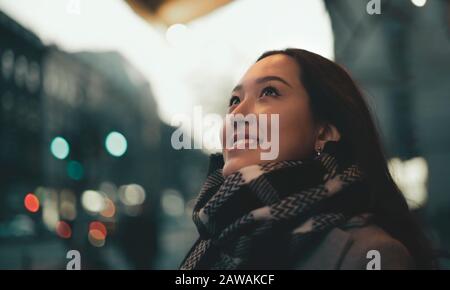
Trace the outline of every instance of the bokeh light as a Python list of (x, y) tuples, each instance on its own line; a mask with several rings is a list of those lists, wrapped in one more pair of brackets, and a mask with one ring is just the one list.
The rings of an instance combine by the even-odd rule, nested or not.
[(143, 187), (137, 184), (131, 184), (120, 187), (119, 192), (119, 198), (121, 202), (128, 206), (134, 206), (141, 205), (145, 201), (146, 195), (145, 191)]
[(98, 221), (93, 221), (95, 222), (91, 222), (89, 226), (88, 239), (91, 244), (92, 245), (96, 247), (100, 247), (104, 246), (106, 239), (107, 234), (107, 230), (104, 224)]
[(117, 197), (117, 187), (113, 182), (107, 181), (105, 181), (100, 184), (99, 189), (100, 191), (105, 193), (109, 199), (110, 199), (114, 202), (116, 201)]
[(43, 212), (42, 215), (43, 221), (45, 225), (49, 230), (54, 231), (58, 222), (60, 219), (58, 201), (58, 195), (57, 191), (53, 188), (46, 188), (45, 191), (45, 196), (42, 203), (42, 208)]
[(87, 211), (95, 213), (100, 212), (105, 209), (105, 199), (102, 193), (94, 190), (87, 190), (82, 193), (81, 201), (82, 205)]
[(394, 180), (404, 195), (408, 204), (411, 209), (416, 209), (424, 206), (428, 198), (428, 193), (427, 186), (429, 170), (428, 169), (428, 164), (425, 158), (421, 157), (417, 157), (407, 160), (402, 160), (399, 158), (393, 158), (388, 161), (388, 166)]
[(72, 234), (72, 230), (70, 226), (67, 222), (63, 221), (58, 221), (58, 223), (56, 225), (56, 234), (60, 237), (64, 239), (68, 239), (71, 238)]
[(62, 190), (60, 196), (60, 214), (63, 219), (71, 221), (75, 220), (77, 213), (76, 202), (76, 198), (73, 192), (69, 190)]
[(84, 172), (83, 166), (79, 162), (75, 161), (71, 160), (73, 161), (68, 162), (67, 167), (67, 173), (70, 178), (74, 180), (79, 180), (83, 178)]
[(175, 217), (179, 217), (183, 215), (185, 209), (184, 200), (182, 196), (177, 190), (171, 189), (166, 189), (162, 194), (161, 201), (161, 205), (163, 210), (167, 215)]
[(105, 245), (105, 239), (103, 235), (100, 231), (96, 230), (91, 230), (88, 235), (88, 239), (91, 244), (92, 245), (96, 247), (101, 247)]
[(26, 209), (31, 212), (34, 213), (38, 211), (40, 206), (39, 200), (36, 195), (33, 194), (33, 193), (29, 193), (25, 196), (24, 200), (24, 204)]
[(65, 159), (68, 155), (70, 151), (70, 147), (69, 144), (64, 138), (60, 137), (57, 137), (52, 140), (50, 147), (51, 152), (56, 158), (61, 159)]
[(104, 209), (100, 212), (101, 215), (107, 218), (111, 218), (115, 215), (116, 209), (114, 203), (110, 198), (106, 198), (105, 201), (105, 205)]
[(118, 132), (110, 132), (106, 138), (105, 142), (105, 146), (108, 152), (112, 155), (116, 157), (119, 157), (126, 153), (127, 147), (127, 141), (125, 137), (125, 136)]
[(107, 230), (105, 225), (101, 222), (97, 221), (92, 221), (89, 226), (89, 230), (96, 230), (100, 231), (105, 238), (106, 238), (107, 234)]
[(411, 1), (415, 6), (419, 7), (423, 7), (427, 2), (427, 0), (411, 0)]

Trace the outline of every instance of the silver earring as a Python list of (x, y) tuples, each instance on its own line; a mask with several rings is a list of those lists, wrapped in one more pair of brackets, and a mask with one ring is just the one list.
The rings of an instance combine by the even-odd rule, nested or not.
[(317, 156), (320, 156), (322, 152), (322, 151), (321, 147), (318, 147), (316, 151)]

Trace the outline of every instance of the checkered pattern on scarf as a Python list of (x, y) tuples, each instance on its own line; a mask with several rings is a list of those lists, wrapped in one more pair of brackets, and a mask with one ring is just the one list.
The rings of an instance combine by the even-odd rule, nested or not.
[[(362, 174), (356, 164), (341, 169), (332, 154), (324, 153), (307, 162), (301, 161), (285, 161), (271, 162), (245, 167), (224, 178), (220, 168), (209, 174), (200, 191), (193, 213), (193, 220), (199, 232), (200, 236), (180, 266), (181, 270), (196, 269), (240, 269), (250, 262), (252, 249), (269, 238), (276, 239), (271, 233), (275, 233), (280, 226), (290, 225), (288, 235), (288, 251), (296, 252), (304, 239), (314, 233), (323, 232), (341, 224), (348, 218), (339, 208), (329, 209), (325, 212), (317, 212), (317, 208), (326, 200), (343, 192), (347, 188), (356, 182), (362, 180)], [(281, 183), (289, 183), (291, 180), (283, 180), (283, 174), (298, 168), (307, 169), (319, 182), (305, 188), (295, 188), (292, 192), (280, 194), (279, 188)], [(281, 182), (274, 183), (274, 179), (269, 177), (277, 175)], [(308, 176), (298, 176), (299, 180)], [(257, 255), (265, 256), (265, 252)]]

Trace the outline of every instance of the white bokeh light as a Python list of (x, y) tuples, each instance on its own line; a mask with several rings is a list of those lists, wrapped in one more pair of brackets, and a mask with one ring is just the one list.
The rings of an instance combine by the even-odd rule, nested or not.
[(120, 187), (119, 192), (119, 198), (122, 203), (128, 206), (135, 206), (140, 205), (144, 203), (146, 197), (146, 193), (143, 187), (137, 184), (131, 184)]
[(95, 213), (100, 212), (105, 208), (105, 200), (104, 195), (100, 192), (93, 190), (87, 190), (83, 192), (81, 199), (81, 203), (82, 205), (87, 211)]
[(415, 6), (419, 7), (423, 7), (425, 4), (426, 6), (427, 0), (411, 0), (411, 1)]
[(106, 138), (105, 142), (105, 146), (108, 152), (112, 155), (116, 157), (119, 157), (126, 153), (127, 147), (127, 141), (125, 137), (121, 133), (117, 132), (110, 132)]
[(185, 204), (184, 199), (180, 193), (180, 192), (174, 189), (167, 189), (163, 191), (161, 198), (161, 206), (164, 212), (168, 215), (174, 217), (178, 217), (182, 216), (185, 210)]
[(428, 196), (427, 184), (428, 180), (428, 162), (422, 157), (417, 157), (407, 160), (401, 160), (398, 158), (393, 158), (389, 160), (388, 167), (396, 183), (404, 195), (410, 208), (414, 209), (424, 206), (427, 200)]
[(70, 151), (70, 147), (68, 143), (64, 138), (60, 137), (57, 137), (52, 140), (50, 147), (51, 152), (56, 158), (61, 159), (65, 159), (68, 155)]

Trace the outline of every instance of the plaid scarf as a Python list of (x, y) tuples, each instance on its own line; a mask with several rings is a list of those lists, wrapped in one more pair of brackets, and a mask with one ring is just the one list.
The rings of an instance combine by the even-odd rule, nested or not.
[(314, 239), (334, 227), (341, 225), (351, 217), (366, 212), (368, 201), (363, 185), (361, 173), (357, 165), (340, 166), (332, 152), (323, 152), (322, 154), (306, 160), (282, 161), (264, 163), (245, 167), (224, 178), (221, 167), (210, 172), (200, 191), (193, 213), (193, 219), (200, 236), (193, 246), (180, 266), (180, 270), (197, 269), (289, 269), (296, 258), (314, 243)]

